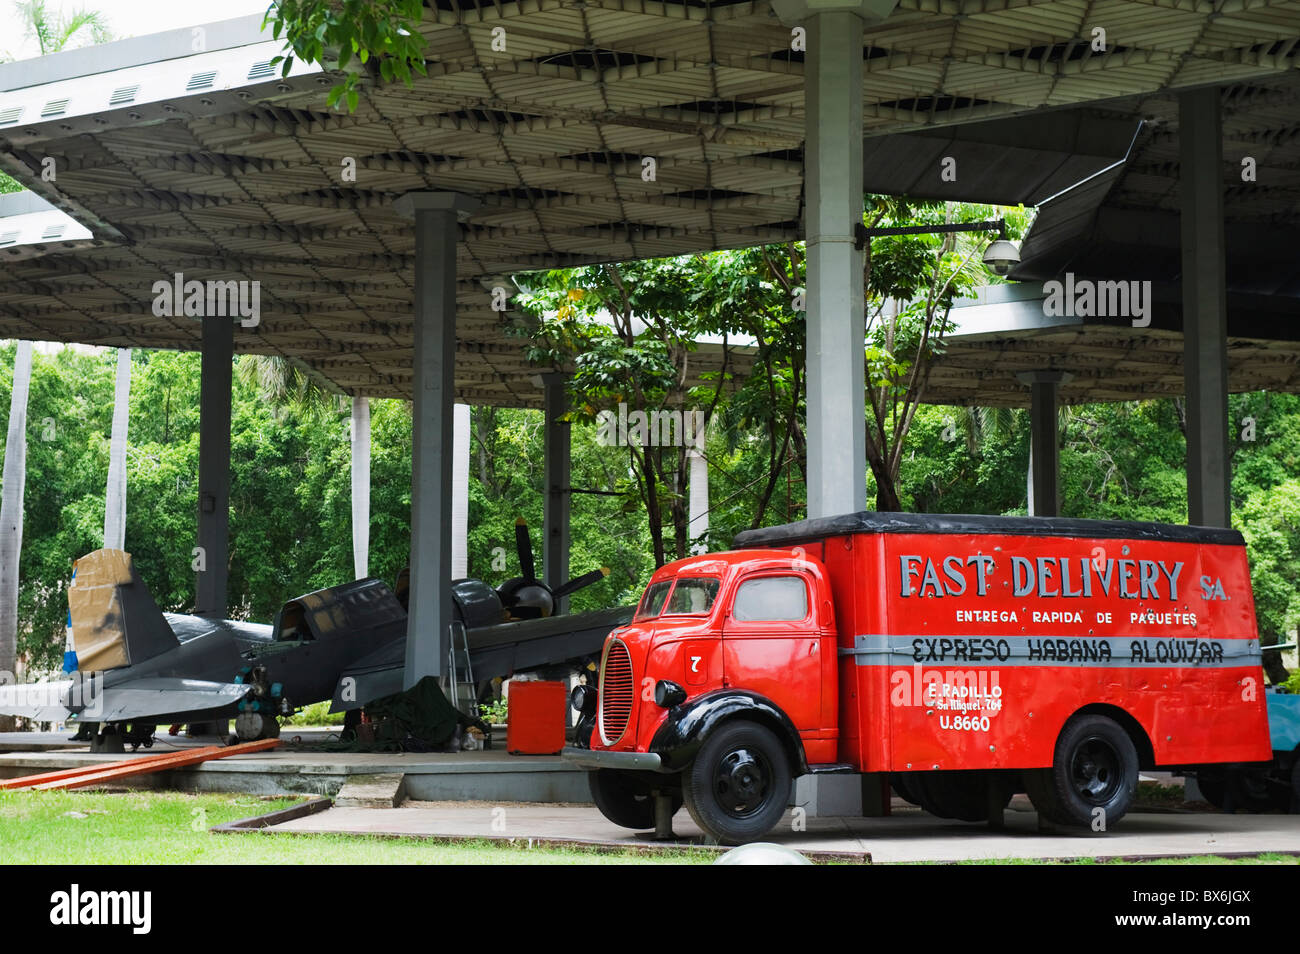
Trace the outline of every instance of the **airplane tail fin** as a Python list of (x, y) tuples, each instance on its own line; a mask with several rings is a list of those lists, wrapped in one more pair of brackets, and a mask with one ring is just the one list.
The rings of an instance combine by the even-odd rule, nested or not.
[(81, 671), (100, 671), (136, 664), (178, 646), (178, 641), (152, 596), (135, 569), (130, 554), (120, 550), (104, 548), (93, 552), (76, 561), (73, 580), (69, 590), (69, 609), (76, 657)]

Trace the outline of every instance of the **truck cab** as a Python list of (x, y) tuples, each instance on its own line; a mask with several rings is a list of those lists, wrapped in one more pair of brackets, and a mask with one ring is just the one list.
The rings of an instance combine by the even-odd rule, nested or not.
[[(684, 559), (662, 566), (650, 579), (630, 624), (612, 631), (602, 652), (598, 692), (581, 686), (573, 701), (583, 715), (569, 759), (592, 770), (593, 797), (607, 816), (625, 818), (633, 828), (653, 825), (653, 794), (664, 792), (696, 813), (728, 815), (742, 827), (765, 831), (787, 806), (792, 778), (817, 763), (834, 761), (838, 731), (837, 633), (829, 583), (822, 563), (790, 548), (725, 553)], [(724, 751), (706, 753), (713, 768), (696, 779), (687, 769), (700, 763), (700, 751), (725, 721), (743, 729)]]

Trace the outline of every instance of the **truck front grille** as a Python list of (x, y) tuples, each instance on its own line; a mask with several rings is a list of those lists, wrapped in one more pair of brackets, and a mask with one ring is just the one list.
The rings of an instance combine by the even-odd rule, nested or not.
[(618, 639), (612, 639), (608, 645), (601, 667), (599, 695), (601, 716), (600, 721), (601, 738), (605, 745), (613, 745), (621, 739), (628, 725), (635, 695), (635, 682), (629, 653), (626, 646)]

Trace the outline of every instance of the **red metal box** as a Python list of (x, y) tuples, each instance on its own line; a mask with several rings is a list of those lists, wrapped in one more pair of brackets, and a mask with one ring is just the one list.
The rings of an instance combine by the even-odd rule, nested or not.
[(529, 681), (511, 681), (509, 692), (509, 713), (507, 727), (507, 749), (510, 754), (546, 755), (559, 753), (564, 746), (567, 710), (567, 685), (561, 682)]

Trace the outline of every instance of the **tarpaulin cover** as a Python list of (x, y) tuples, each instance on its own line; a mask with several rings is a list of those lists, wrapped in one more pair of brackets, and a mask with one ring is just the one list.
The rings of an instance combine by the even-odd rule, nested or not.
[(355, 751), (426, 751), (444, 746), (452, 736), (458, 723), (468, 724), (469, 720), (447, 700), (435, 676), (426, 676), (410, 689), (381, 698), (367, 705), (364, 710), (377, 730), (374, 742), (364, 742), (355, 739), (343, 742), (342, 746)]

